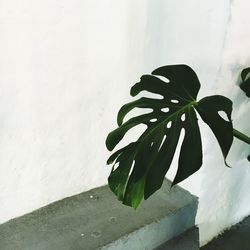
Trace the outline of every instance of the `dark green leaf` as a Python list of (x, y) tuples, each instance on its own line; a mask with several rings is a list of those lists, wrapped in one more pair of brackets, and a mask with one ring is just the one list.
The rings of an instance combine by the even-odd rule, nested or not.
[(182, 181), (194, 173), (199, 169), (202, 164), (202, 146), (200, 132), (195, 112), (193, 108), (190, 108), (186, 114), (186, 118), (190, 121), (186, 123), (185, 130), (185, 135), (181, 148), (179, 160), (178, 164), (178, 168), (176, 176), (173, 182), (173, 185), (178, 183)]
[(245, 92), (248, 97), (250, 97), (250, 79), (249, 75), (250, 71), (250, 68), (247, 68), (243, 70), (241, 74), (242, 79), (242, 83), (240, 84), (240, 88)]
[[(135, 96), (142, 91), (146, 91), (161, 95), (163, 99), (156, 99), (143, 97), (130, 103), (124, 105), (120, 110), (118, 114), (117, 121), (119, 127), (109, 134), (106, 141), (106, 145), (109, 150), (113, 150), (116, 145), (120, 142), (128, 130), (140, 124), (144, 124), (148, 127), (141, 135), (138, 140), (117, 151), (109, 158), (108, 163), (114, 163), (117, 168), (113, 167), (109, 179), (109, 184), (111, 189), (123, 203), (136, 208), (143, 198), (146, 199), (161, 187), (165, 176), (170, 167), (179, 139), (182, 129), (185, 133), (179, 156), (178, 169), (172, 185), (176, 184), (190, 176), (200, 168), (202, 164), (202, 147), (200, 133), (194, 106), (213, 130), (221, 146), (224, 156), (228, 153), (229, 142), (224, 137), (230, 132), (218, 135), (218, 129), (210, 119), (220, 119), (220, 128), (227, 130), (228, 122), (223, 123), (218, 113), (214, 114), (216, 108), (204, 99), (198, 103), (196, 99), (200, 86), (198, 78), (194, 71), (186, 65), (173, 65), (159, 68), (152, 72), (153, 75), (146, 75), (142, 76), (140, 82), (136, 83), (131, 89), (131, 95)], [(135, 108), (151, 108), (151, 112), (134, 117), (124, 122), (125, 115)], [(219, 102), (216, 97), (212, 102), (215, 106), (219, 104), (219, 110), (224, 110), (228, 113), (230, 107)]]
[(250, 67), (243, 69), (241, 73), (241, 75), (242, 81), (246, 81), (247, 80), (247, 76), (250, 72)]
[[(232, 101), (223, 96), (218, 95), (206, 97), (199, 101), (198, 106), (197, 104), (196, 109), (205, 123), (207, 123), (215, 135), (222, 151), (225, 160), (225, 164), (228, 166), (226, 162), (226, 158), (232, 144), (233, 140), (233, 130), (231, 118), (232, 108)], [(223, 111), (227, 114), (228, 121), (224, 120), (219, 114), (218, 111)]]
[[(147, 129), (135, 143), (120, 150), (113, 154), (108, 161), (108, 164), (116, 160), (117, 168), (112, 170), (109, 179), (109, 184), (113, 192), (127, 205), (137, 207), (143, 197), (148, 198), (150, 195), (161, 187), (164, 177), (170, 166), (177, 146), (180, 134), (182, 128), (186, 128), (191, 121), (191, 127), (198, 128), (198, 132), (192, 129), (188, 129), (185, 136), (184, 142), (198, 135), (197, 142), (198, 148), (197, 152), (193, 154), (194, 169), (198, 170), (201, 165), (201, 145), (196, 115), (191, 106), (196, 103), (195, 100), (200, 87), (199, 81), (196, 75), (192, 69), (185, 65), (170, 66), (162, 67), (154, 71), (153, 74), (163, 76), (169, 79), (169, 84), (152, 75), (148, 75), (142, 76), (141, 81), (133, 86), (130, 94), (134, 96), (144, 90), (162, 95), (163, 99), (159, 99), (141, 98), (125, 105), (120, 109), (117, 120), (119, 127), (108, 135), (106, 142), (107, 148), (111, 150), (116, 146), (130, 128), (142, 123), (147, 125)], [(127, 113), (136, 107), (139, 108), (152, 108), (152, 112), (132, 118), (123, 124), (123, 120)], [(185, 151), (190, 149), (188, 143), (183, 143), (181, 156), (184, 160), (180, 164), (182, 171), (176, 176), (176, 180), (182, 180), (181, 175), (188, 176), (192, 173), (183, 165), (186, 155)], [(186, 114), (186, 120), (182, 122), (181, 115)], [(161, 109), (170, 108), (167, 113)], [(152, 123), (152, 119), (158, 120)], [(132, 168), (131, 175), (128, 174)], [(166, 126), (170, 123), (171, 127)]]

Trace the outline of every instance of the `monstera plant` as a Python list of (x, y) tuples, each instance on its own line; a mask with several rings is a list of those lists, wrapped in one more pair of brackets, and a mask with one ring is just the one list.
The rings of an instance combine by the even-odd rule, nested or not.
[[(172, 186), (182, 181), (200, 169), (202, 162), (202, 143), (197, 114), (210, 127), (218, 142), (223, 155), (225, 164), (227, 165), (226, 158), (232, 144), (234, 136), (250, 144), (250, 138), (233, 128), (231, 117), (232, 109), (232, 101), (224, 96), (218, 95), (208, 96), (200, 100), (196, 100), (200, 87), (200, 82), (195, 72), (188, 65), (167, 65), (159, 68), (153, 71), (151, 75), (143, 75), (138, 83), (131, 88), (131, 95), (135, 96), (142, 91), (147, 91), (152, 93), (161, 95), (161, 99), (142, 97), (121, 107), (117, 118), (118, 128), (111, 132), (106, 139), (106, 145), (108, 150), (112, 151), (116, 145), (120, 142), (128, 130), (142, 123), (147, 126), (146, 130), (141, 134), (137, 141), (131, 143), (113, 153), (107, 161), (108, 164), (114, 164), (108, 180), (111, 189), (119, 199), (126, 205), (137, 208), (143, 198), (146, 199), (161, 187), (165, 176), (170, 167), (180, 136), (182, 130), (186, 131), (180, 149), (177, 172), (172, 184)], [(148, 113), (139, 115), (124, 122), (124, 117), (134, 108), (149, 108), (153, 110)], [(250, 67), (242, 72), (243, 87), (247, 89), (247, 76), (250, 71)], [(227, 119), (222, 118), (220, 111), (226, 113)]]

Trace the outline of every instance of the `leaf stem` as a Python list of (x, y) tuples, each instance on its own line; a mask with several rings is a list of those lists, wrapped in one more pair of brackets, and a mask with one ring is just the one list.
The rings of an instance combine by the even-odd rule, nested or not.
[(250, 144), (250, 137), (249, 137), (246, 135), (235, 129), (233, 129), (233, 136), (244, 142), (248, 144)]

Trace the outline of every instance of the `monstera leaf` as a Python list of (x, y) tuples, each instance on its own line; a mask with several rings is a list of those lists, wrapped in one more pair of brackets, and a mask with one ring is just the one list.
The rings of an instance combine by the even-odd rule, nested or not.
[[(208, 125), (211, 128), (217, 139), (225, 160), (233, 140), (233, 131), (231, 119), (232, 106), (232, 102), (224, 96), (213, 96), (207, 97), (197, 102), (196, 99), (200, 87), (200, 83), (198, 78), (194, 71), (187, 65), (169, 65), (154, 70), (151, 75), (143, 75), (140, 81), (131, 88), (131, 95), (135, 96), (142, 91), (146, 91), (161, 95), (162, 99), (156, 99), (143, 97), (125, 105), (119, 111), (117, 120), (118, 128), (111, 132), (106, 139), (106, 146), (111, 151), (122, 139), (128, 130), (140, 124), (144, 124), (148, 127), (142, 134), (137, 141), (133, 142), (117, 151), (111, 155), (107, 162), (109, 164), (114, 164), (108, 180), (111, 189), (124, 204), (136, 208), (143, 198), (146, 199), (161, 187), (165, 176), (170, 167), (179, 139), (182, 129), (185, 133), (180, 150), (177, 172), (173, 182), (173, 185), (182, 181), (197, 171), (202, 166), (202, 144), (196, 111), (200, 116)], [(152, 112), (140, 115), (132, 118), (125, 122), (123, 120), (127, 113), (135, 108), (151, 108)], [(224, 120), (217, 111), (223, 111), (226, 113), (228, 120)]]
[(249, 76), (250, 70), (249, 66), (248, 68), (245, 68), (242, 72), (241, 74), (242, 82), (240, 85), (240, 88), (245, 92), (248, 97), (250, 97), (250, 78)]

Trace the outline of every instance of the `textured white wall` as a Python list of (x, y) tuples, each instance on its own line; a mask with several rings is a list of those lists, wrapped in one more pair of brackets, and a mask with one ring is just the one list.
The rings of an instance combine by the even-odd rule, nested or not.
[[(227, 168), (222, 165), (221, 156), (218, 148), (212, 136), (207, 138), (208, 143), (206, 149), (206, 161), (200, 174), (203, 176), (199, 194), (200, 200), (200, 204), (197, 219), (200, 230), (201, 244), (205, 243), (224, 229), (240, 221), (250, 214), (250, 198), (249, 194), (250, 172), (250, 162), (246, 160), (250, 152), (250, 147), (246, 144), (236, 139), (234, 141), (233, 146), (229, 154), (228, 161), (232, 168)], [(250, 25), (250, 18), (249, 14), (250, 4), (247, 0), (235, 0), (231, 2), (230, 13), (222, 54), (221, 67), (218, 76), (217, 86), (215, 92), (226, 96), (233, 100), (233, 123), (235, 128), (249, 135), (250, 135), (250, 103), (248, 99), (238, 86), (240, 79), (239, 77), (242, 69), (250, 66), (250, 39), (249, 35)]]
[(28, 0), (24, 1), (12, 0), (2, 0), (0, 4), (0, 104), (0, 205), (0, 223), (55, 201), (106, 183), (110, 169), (106, 164), (108, 153), (105, 147), (105, 138), (110, 129), (115, 126), (114, 114), (122, 103), (130, 88), (129, 84), (133, 71), (138, 72), (143, 60), (143, 27), (145, 20), (143, 9), (141, 14), (127, 10), (139, 9), (140, 0), (135, 3), (123, 1), (50, 0), (40, 1)]
[[(206, 95), (221, 94), (226, 96), (233, 100), (234, 104), (233, 119), (234, 127), (249, 135), (250, 131), (249, 115), (250, 111), (250, 105), (249, 100), (237, 85), (241, 70), (250, 66), (250, 38), (248, 32), (250, 28), (250, 20), (248, 11), (250, 7), (249, 1), (233, 0), (235, 1), (189, 1), (185, 4), (181, 1), (162, 1), (160, 7), (151, 2), (150, 11), (155, 12), (147, 16), (155, 16), (148, 24), (148, 34), (153, 34), (147, 41), (147, 46), (152, 48), (147, 55), (146, 61), (148, 68), (154, 68), (160, 61), (160, 65), (176, 63), (187, 63), (195, 69), (200, 79), (202, 85), (200, 93), (200, 98)], [(246, 158), (250, 152), (249, 146), (235, 139), (227, 161), (232, 165), (231, 169), (224, 166), (221, 152), (214, 136), (209, 129), (201, 123), (203, 138), (203, 165), (202, 169), (180, 185), (199, 197), (199, 206), (196, 223), (199, 224), (201, 245), (205, 244), (219, 233), (250, 214), (249, 190), (250, 176), (250, 164)], [(174, 161), (174, 166), (167, 176), (172, 179), (176, 170), (177, 157)], [(160, 45), (156, 42), (160, 40)], [(156, 29), (158, 24), (160, 28)]]
[[(202, 83), (200, 97), (217, 92), (229, 96), (235, 101), (234, 123), (242, 130), (249, 131), (247, 124), (247, 101), (244, 96), (234, 84), (241, 67), (248, 66), (250, 61), (247, 51), (250, 42), (247, 36), (249, 21), (247, 10), (249, 6), (246, 0), (234, 0), (231, 8), (231, 0), (212, 1), (184, 0), (131, 0), (127, 1), (107, 0), (103, 1), (91, 0), (53, 0), (35, 1), (1, 0), (0, 5), (0, 143), (1, 147), (0, 156), (0, 223), (33, 210), (54, 201), (105, 184), (110, 168), (105, 163), (108, 153), (104, 145), (105, 138), (108, 132), (116, 126), (115, 117), (120, 106), (131, 99), (128, 95), (130, 87), (138, 80), (141, 74), (150, 72), (156, 67), (167, 64), (184, 63), (188, 64), (196, 70)], [(247, 153), (246, 146), (236, 142), (232, 151), (231, 158), (233, 169), (225, 168), (213, 135), (207, 130), (206, 126), (202, 126), (204, 150), (204, 166), (200, 171), (181, 185), (200, 197), (200, 207), (198, 212), (197, 221), (201, 229), (201, 239), (204, 243), (224, 228), (250, 213), (249, 202), (246, 201), (248, 177), (245, 157)], [(170, 178), (174, 173), (173, 169), (169, 174)]]

